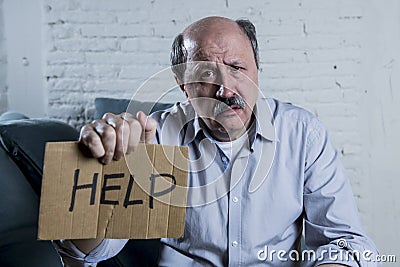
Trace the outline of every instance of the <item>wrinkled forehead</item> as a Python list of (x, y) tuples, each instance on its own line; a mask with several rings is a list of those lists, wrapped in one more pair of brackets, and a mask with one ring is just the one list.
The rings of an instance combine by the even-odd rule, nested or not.
[(210, 23), (206, 25), (191, 26), (183, 32), (183, 44), (188, 54), (188, 60), (207, 60), (207, 57), (211, 54), (215, 54), (222, 53), (233, 48), (240, 46), (240, 44), (244, 45), (248, 45), (251, 50), (251, 44), (247, 37), (237, 24), (236, 22), (231, 21), (225, 22), (219, 24), (215, 23), (214, 24)]

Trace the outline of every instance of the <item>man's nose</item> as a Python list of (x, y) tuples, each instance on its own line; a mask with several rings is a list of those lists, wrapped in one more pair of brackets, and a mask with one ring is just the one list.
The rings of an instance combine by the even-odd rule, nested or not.
[(216, 93), (216, 97), (219, 98), (229, 98), (234, 96), (235, 94), (235, 92), (226, 87), (225, 87), (222, 83)]
[(219, 73), (218, 77), (217, 84), (220, 84), (220, 86), (216, 93), (216, 97), (219, 98), (228, 98), (232, 97), (236, 95), (235, 87), (235, 80), (232, 76), (230, 72), (230, 67), (225, 65), (219, 65)]

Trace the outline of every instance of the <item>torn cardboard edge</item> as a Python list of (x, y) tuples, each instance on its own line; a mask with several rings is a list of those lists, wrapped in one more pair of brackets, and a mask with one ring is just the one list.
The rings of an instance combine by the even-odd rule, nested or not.
[(100, 164), (97, 159), (85, 157), (80, 151), (76, 142), (49, 142), (46, 146), (41, 198), (40, 204), (38, 238), (43, 240), (102, 238), (125, 239), (144, 239), (170, 237), (177, 238), (183, 235), (186, 208), (188, 164), (188, 148), (184, 147), (144, 144), (139, 145), (135, 152), (127, 155), (124, 160), (114, 161), (107, 165)]

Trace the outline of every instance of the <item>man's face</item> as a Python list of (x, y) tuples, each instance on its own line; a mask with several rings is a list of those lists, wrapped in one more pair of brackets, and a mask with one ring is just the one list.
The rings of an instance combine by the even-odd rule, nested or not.
[(187, 97), (199, 116), (209, 129), (211, 135), (218, 140), (227, 141), (236, 139), (242, 135), (251, 124), (253, 111), (258, 95), (258, 73), (251, 44), (248, 38), (235, 23), (226, 25), (222, 23), (201, 32), (196, 32), (185, 37), (184, 43), (188, 53), (188, 61), (185, 74), (183, 89)]

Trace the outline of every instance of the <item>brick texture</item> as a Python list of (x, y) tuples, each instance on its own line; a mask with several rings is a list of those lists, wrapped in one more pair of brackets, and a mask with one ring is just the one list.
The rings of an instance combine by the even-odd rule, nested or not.
[[(49, 98), (49, 115), (64, 120), (77, 127), (91, 119), (94, 98), (102, 96), (117, 97), (131, 97), (142, 82), (152, 75), (169, 65), (169, 50), (174, 36), (192, 22), (204, 16), (219, 15), (234, 18), (247, 18), (254, 22), (258, 33), (261, 63), (260, 68), (260, 88), (266, 96), (275, 97), (304, 107), (315, 113), (327, 127), (350, 175), (355, 193), (361, 203), (360, 184), (362, 173), (359, 153), (362, 147), (358, 122), (360, 118), (359, 101), (363, 91), (358, 82), (362, 48), (360, 34), (364, 17), (360, 5), (360, 0), (342, 0), (320, 1), (316, 0), (244, 1), (234, 0), (172, 1), (147, 0), (141, 1), (121, 0), (112, 2), (104, 0), (74, 0), (66, 1), (44, 0), (44, 17), (46, 41), (45, 68), (45, 77)], [(147, 97), (157, 99), (162, 89), (147, 92)]]

